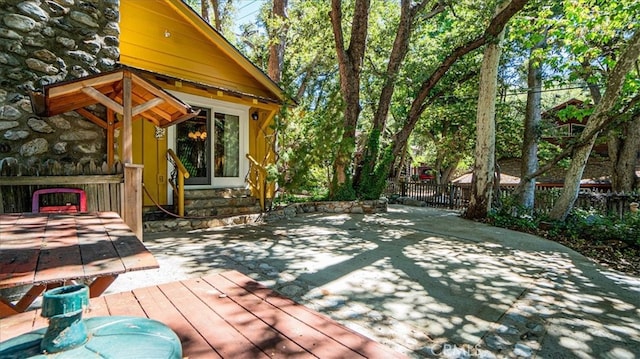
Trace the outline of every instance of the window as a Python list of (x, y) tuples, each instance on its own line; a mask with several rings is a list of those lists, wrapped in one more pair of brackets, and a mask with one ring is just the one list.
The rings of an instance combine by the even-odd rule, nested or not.
[(239, 166), (240, 162), (239, 142), (240, 138), (239, 125), (239, 117), (232, 115), (217, 112), (215, 113), (214, 140), (214, 159), (215, 163), (214, 172), (214, 177), (238, 177), (240, 172)]

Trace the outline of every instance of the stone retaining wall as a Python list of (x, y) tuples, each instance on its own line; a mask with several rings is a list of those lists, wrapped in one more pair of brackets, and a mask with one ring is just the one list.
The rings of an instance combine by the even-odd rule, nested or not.
[(339, 213), (362, 214), (382, 213), (387, 212), (387, 199), (382, 199), (378, 200), (362, 201), (328, 201), (300, 203), (290, 205), (284, 208), (270, 211), (262, 214), (247, 214), (223, 218), (179, 218), (167, 220), (151, 221), (144, 222), (144, 232), (148, 233), (172, 231), (185, 231), (220, 227), (231, 225), (270, 222), (296, 217), (301, 214), (318, 212), (325, 213)]
[[(106, 135), (103, 129), (73, 112), (49, 118), (36, 117), (32, 110), (28, 92), (41, 90), (44, 85), (77, 78), (114, 69), (119, 56), (119, 0), (1, 0), (0, 12), (0, 169), (5, 161), (11, 163), (19, 162), (28, 166), (39, 166), (48, 162), (70, 163), (83, 165), (90, 162), (100, 164), (106, 159)], [(92, 108), (102, 117), (98, 108)]]
[(361, 214), (383, 213), (387, 211), (388, 200), (384, 197), (379, 200), (347, 201), (325, 201), (298, 203), (290, 205), (285, 208), (271, 211), (266, 214), (264, 220), (269, 221), (295, 217), (300, 214), (320, 212), (321, 213), (338, 213)]

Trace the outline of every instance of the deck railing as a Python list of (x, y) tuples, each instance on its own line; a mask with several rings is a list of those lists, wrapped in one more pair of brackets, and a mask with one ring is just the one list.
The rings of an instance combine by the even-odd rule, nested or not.
[(177, 211), (179, 216), (183, 217), (185, 213), (184, 196), (184, 191), (185, 179), (191, 177), (189, 173), (178, 157), (172, 149), (167, 149), (167, 160), (172, 164), (174, 169), (170, 177), (169, 182), (172, 187), (174, 192), (177, 196)]
[(266, 182), (267, 172), (264, 166), (260, 164), (249, 154), (245, 155), (249, 161), (250, 167), (246, 179), (251, 188), (252, 192), (257, 195), (260, 204), (261, 210), (265, 211), (266, 191)]

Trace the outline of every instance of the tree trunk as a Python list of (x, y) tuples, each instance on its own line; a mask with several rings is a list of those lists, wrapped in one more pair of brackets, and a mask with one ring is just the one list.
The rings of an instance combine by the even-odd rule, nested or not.
[(216, 30), (221, 31), (222, 31), (222, 23), (221, 14), (222, 14), (220, 1), (216, 0), (202, 0), (205, 1), (211, 1), (212, 8), (214, 17), (214, 24), (213, 24)]
[(275, 22), (280, 25), (271, 30), (268, 64), (268, 75), (274, 82), (279, 83), (281, 80), (281, 76), (284, 56), (285, 42), (288, 27), (286, 24), (286, 14), (285, 12), (287, 4), (287, 0), (273, 0), (272, 15), (270, 15), (279, 20)]
[[(408, 0), (401, 0), (401, 14), (392, 49), (390, 53), (383, 85), (380, 95), (377, 107), (374, 111), (374, 116), (372, 129), (369, 135), (371, 137), (368, 143), (375, 144), (376, 147), (366, 146), (363, 152), (362, 164), (357, 164), (354, 179), (354, 187), (359, 188), (362, 182), (371, 185), (371, 181), (366, 178), (373, 175), (375, 166), (378, 160), (380, 138), (384, 132), (391, 101), (395, 88), (397, 76), (401, 65), (404, 60), (409, 49), (409, 42), (413, 26), (416, 20), (417, 16), (431, 0), (424, 0), (411, 6), (412, 1)], [(425, 21), (444, 11), (445, 7), (444, 3), (438, 2), (428, 14), (420, 17), (421, 21)]]
[(538, 170), (538, 154), (539, 130), (541, 119), (541, 91), (542, 87), (541, 72), (541, 67), (539, 61), (535, 57), (535, 50), (542, 47), (545, 43), (539, 43), (531, 51), (528, 66), (528, 75), (527, 80), (528, 88), (523, 139), (521, 173), (521, 183), (519, 184), (520, 196), (520, 204), (527, 209), (533, 209), (535, 200), (535, 188), (536, 178), (530, 176)]
[(564, 220), (567, 216), (574, 204), (578, 194), (582, 177), (587, 160), (595, 142), (597, 136), (592, 136), (593, 133), (597, 133), (599, 128), (608, 120), (610, 116), (609, 112), (613, 109), (615, 105), (624, 83), (626, 75), (632, 68), (640, 55), (640, 31), (636, 31), (629, 41), (626, 48), (620, 56), (616, 64), (608, 78), (605, 92), (596, 107), (580, 137), (580, 141), (591, 136), (591, 140), (585, 142), (583, 146), (578, 146), (575, 150), (574, 155), (565, 179), (563, 192), (549, 214), (552, 219), (559, 220)]
[(498, 69), (501, 52), (500, 43), (505, 35), (502, 31), (495, 41), (486, 46), (480, 73), (478, 106), (477, 113), (477, 137), (475, 149), (475, 161), (472, 180), (471, 196), (465, 217), (471, 219), (485, 218), (491, 206), (495, 166), (495, 106), (497, 90), (497, 83)]
[(635, 188), (637, 180), (635, 171), (637, 160), (637, 154), (640, 147), (640, 115), (635, 116), (637, 117), (623, 123), (620, 127), (620, 131), (615, 130), (610, 131), (608, 140), (609, 154), (612, 164), (611, 182), (613, 191), (618, 193), (621, 192), (632, 192)]
[(210, 0), (201, 0), (201, 15), (204, 20), (208, 23), (210, 24), (211, 23), (210, 12), (210, 8), (211, 4)]
[(426, 108), (427, 99), (432, 91), (442, 78), (448, 71), (460, 58), (484, 45), (492, 39), (495, 39), (503, 30), (509, 20), (519, 11), (524, 7), (528, 0), (510, 0), (494, 17), (482, 35), (455, 49), (449, 54), (429, 77), (422, 84), (415, 98), (412, 103), (404, 125), (401, 130), (394, 135), (393, 147), (392, 151), (393, 155), (397, 156), (405, 145), (421, 115)]
[(368, 29), (368, 20), (370, 0), (356, 0), (352, 22), (349, 47), (345, 50), (344, 37), (342, 30), (342, 0), (332, 0), (330, 15), (336, 47), (340, 77), (340, 87), (344, 102), (342, 128), (343, 132), (337, 147), (333, 165), (333, 178), (330, 188), (330, 196), (335, 197), (338, 190), (353, 192), (353, 188), (345, 188), (351, 186), (350, 179), (350, 166), (355, 148), (355, 133), (360, 111), (359, 95), (360, 85), (360, 72), (366, 46), (366, 37)]

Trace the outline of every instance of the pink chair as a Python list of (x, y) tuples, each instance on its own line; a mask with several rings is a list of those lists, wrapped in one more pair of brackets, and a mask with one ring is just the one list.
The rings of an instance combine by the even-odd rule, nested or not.
[[(62, 213), (85, 212), (87, 211), (86, 198), (86, 194), (84, 190), (75, 188), (49, 188), (45, 189), (39, 189), (34, 192), (32, 198), (32, 213)], [(73, 193), (78, 195), (78, 205), (76, 205), (69, 203), (62, 205), (40, 206), (40, 196), (46, 194), (57, 194), (60, 193)]]

